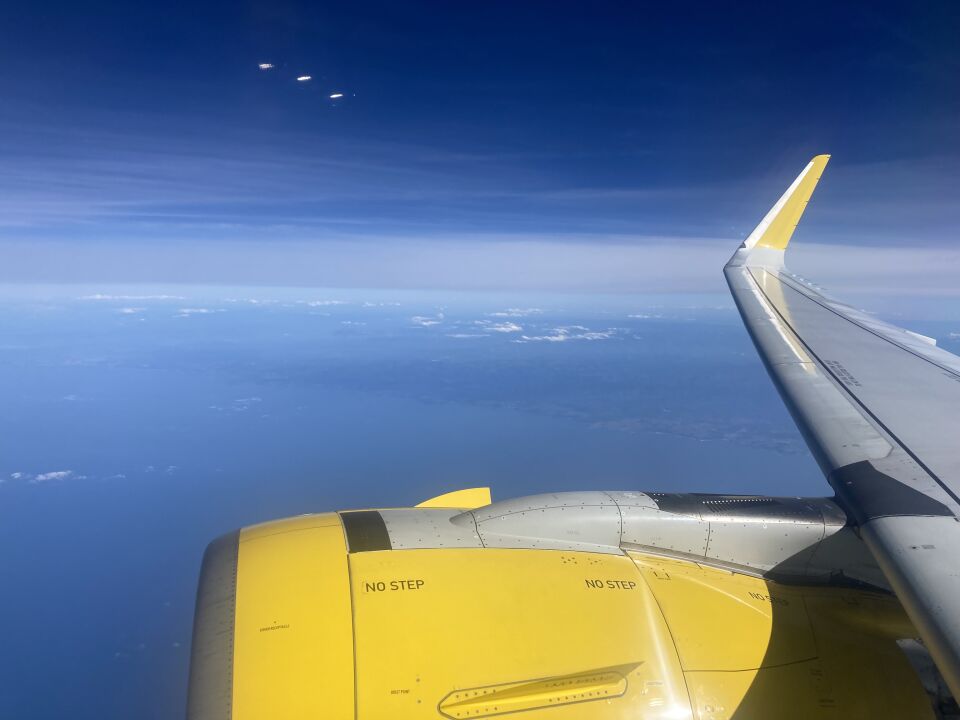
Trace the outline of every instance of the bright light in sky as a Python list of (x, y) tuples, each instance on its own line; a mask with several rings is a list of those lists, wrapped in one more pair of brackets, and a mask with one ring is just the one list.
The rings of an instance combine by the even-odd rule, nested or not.
[(313, 77), (309, 75), (301, 75), (295, 79), (299, 82), (303, 82), (310, 81)]
[(330, 99), (338, 99), (343, 97), (343, 93), (334, 93), (330, 95), (329, 96)]
[(257, 66), (262, 70), (269, 70), (275, 67), (272, 63), (261, 63)]

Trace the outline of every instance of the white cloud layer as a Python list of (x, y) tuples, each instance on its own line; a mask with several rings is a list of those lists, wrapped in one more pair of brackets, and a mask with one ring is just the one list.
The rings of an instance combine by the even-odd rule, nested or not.
[[(84, 276), (92, 282), (224, 283), (314, 287), (328, 287), (629, 293), (690, 292), (727, 294), (721, 270), (736, 246), (736, 239), (622, 237), (615, 239), (569, 237), (563, 242), (513, 236), (489, 236), (433, 241), (404, 237), (304, 242), (236, 242), (226, 251), (221, 243), (196, 241), (188, 244), (174, 240), (154, 244), (91, 242), (78, 243), (0, 241), (0, 251), (6, 260), (0, 268), (0, 282), (61, 282)], [(787, 257), (790, 268), (841, 296), (848, 292), (960, 296), (960, 247), (864, 247), (810, 243), (799, 236)], [(85, 299), (127, 301), (177, 299), (173, 296), (97, 295)], [(56, 268), (71, 268), (63, 277), (55, 276)]]

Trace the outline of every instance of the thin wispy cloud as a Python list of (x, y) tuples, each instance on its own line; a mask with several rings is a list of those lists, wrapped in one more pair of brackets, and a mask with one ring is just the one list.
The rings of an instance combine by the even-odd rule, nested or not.
[(243, 303), (256, 306), (259, 305), (271, 305), (276, 303), (276, 301), (272, 299), (252, 298), (224, 298), (223, 302), (234, 304), (238, 304)]
[[(317, 239), (394, 235), (444, 239), (479, 231), (478, 235), (512, 232), (518, 237), (541, 238), (549, 233), (557, 244), (591, 233), (595, 243), (649, 242), (658, 237), (743, 237), (792, 177), (705, 179), (697, 175), (652, 187), (640, 164), (633, 179), (640, 187), (608, 190), (568, 186), (545, 190), (544, 185), (570, 184), (549, 174), (552, 157), (539, 169), (535, 160), (502, 154), (471, 158), (473, 173), (463, 174), (463, 153), (415, 145), (349, 140), (331, 144), (315, 136), (245, 132), (220, 136), (215, 144), (179, 138), (166, 129), (149, 135), (139, 125), (130, 130), (87, 130), (85, 141), (66, 153), (25, 159), (13, 154), (0, 170), (0, 239), (15, 239), (23, 233), (49, 240), (81, 236), (96, 227), (93, 237), (122, 237), (126, 242), (142, 243), (173, 236), (207, 239), (263, 240), (281, 231), (286, 238)], [(956, 168), (947, 161), (903, 160), (878, 166), (835, 162), (830, 171), (829, 192), (817, 191), (815, 210), (803, 223), (831, 242), (889, 245), (909, 236), (912, 243), (943, 244), (943, 230), (956, 227), (960, 217), (952, 199), (935, 190), (948, 186)], [(429, 208), (429, 213), (411, 212), (412, 207)], [(45, 136), (41, 126), (29, 132)], [(860, 188), (878, 186), (874, 194)]]
[(499, 323), (487, 321), (479, 321), (475, 324), (482, 326), (485, 332), (506, 333), (514, 333), (523, 331), (523, 327), (517, 323), (508, 321)]
[(98, 293), (96, 294), (83, 296), (79, 298), (80, 300), (93, 301), (106, 301), (110, 302), (127, 301), (159, 301), (182, 300), (186, 299), (184, 296), (160, 294), (156, 295), (117, 295)]
[(505, 317), (516, 318), (542, 314), (543, 310), (536, 308), (509, 308), (509, 309), (502, 311), (487, 313), (491, 317)]
[(218, 412), (245, 413), (263, 402), (262, 397), (256, 396), (240, 398), (235, 399), (224, 405), (211, 405), (207, 408)]
[[(77, 116), (75, 134), (84, 141), (63, 146), (59, 127), (35, 122), (0, 121), (0, 133), (32, 151), (9, 154), (0, 172), (0, 238), (16, 239), (19, 230), (49, 240), (86, 234), (101, 238), (121, 233), (130, 242), (173, 235), (202, 239), (214, 237), (260, 239), (281, 229), (286, 238), (402, 234), (404, 228), (422, 237), (461, 236), (471, 231), (535, 235), (550, 233), (560, 243), (572, 234), (594, 233), (597, 242), (618, 242), (616, 236), (651, 238), (658, 236), (744, 236), (796, 172), (791, 168), (772, 177), (722, 176), (692, 172), (687, 176), (653, 181), (648, 162), (637, 162), (621, 186), (604, 187), (551, 171), (565, 155), (508, 153), (351, 138), (332, 140), (316, 134), (195, 126), (164, 117)], [(960, 218), (952, 199), (936, 189), (946, 187), (956, 170), (951, 160), (903, 159), (878, 165), (837, 159), (830, 169), (829, 194), (819, 191), (815, 201), (820, 220), (804, 219), (836, 242), (854, 230), (889, 245), (892, 232), (912, 230), (911, 242), (918, 243), (917, 218), (922, 218), (924, 245), (936, 242), (932, 229), (954, 227)], [(589, 152), (575, 160), (578, 165), (591, 160)], [(887, 206), (878, 214), (875, 203)]]
[(445, 317), (443, 313), (439, 313), (434, 316), (415, 316), (410, 318), (410, 322), (413, 326), (420, 327), (429, 327), (439, 325), (443, 322)]
[(226, 312), (224, 309), (220, 308), (194, 307), (189, 308), (180, 308), (174, 317), (186, 318), (201, 315), (207, 315)]

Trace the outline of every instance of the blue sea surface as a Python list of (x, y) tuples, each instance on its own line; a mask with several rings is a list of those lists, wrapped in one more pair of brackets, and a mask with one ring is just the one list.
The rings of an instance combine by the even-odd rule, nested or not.
[[(489, 484), (495, 498), (574, 489), (625, 489), (805, 495), (829, 492), (768, 379), (728, 298), (718, 296), (538, 297), (254, 288), (101, 288), (5, 296), (0, 309), (0, 481), (0, 615), (5, 621), (0, 666), (0, 718), (146, 719), (183, 716), (194, 596), (200, 557), (209, 540), (233, 528), (288, 515), (348, 508), (406, 506), (457, 488)], [(952, 342), (946, 325), (913, 328)]]

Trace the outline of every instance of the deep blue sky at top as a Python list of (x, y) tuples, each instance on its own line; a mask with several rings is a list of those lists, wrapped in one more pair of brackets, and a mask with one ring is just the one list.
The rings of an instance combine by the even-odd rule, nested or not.
[[(959, 216), (954, 199), (960, 156), (960, 50), (960, 7), (955, 3), (816, 3), (798, 7), (773, 3), (366, 2), (338, 3), (273, 1), (237, 3), (6, 3), (0, 13), (0, 241), (9, 257), (2, 279), (100, 280), (97, 266), (119, 253), (114, 281), (137, 263), (129, 248), (202, 246), (229, 256), (231, 243), (255, 244), (265, 254), (285, 243), (481, 242), (506, 238), (596, 244), (648, 242), (650, 238), (740, 238), (813, 154), (831, 151), (830, 190), (809, 226), (832, 242), (888, 246), (904, 238), (925, 246), (951, 245)], [(58, 252), (86, 244), (100, 250), (64, 268), (33, 268), (44, 243)], [(131, 279), (183, 280), (170, 268), (154, 279), (132, 271)]]

